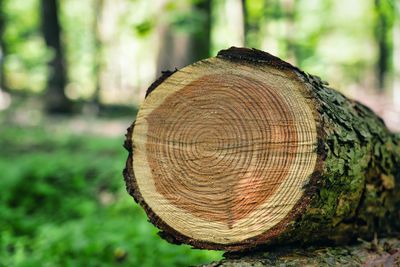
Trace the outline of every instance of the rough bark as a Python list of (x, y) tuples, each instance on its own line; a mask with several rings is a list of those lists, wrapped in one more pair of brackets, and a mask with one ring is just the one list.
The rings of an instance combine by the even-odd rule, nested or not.
[(61, 33), (58, 15), (58, 4), (57, 0), (41, 0), (42, 28), (43, 36), (49, 49), (53, 50), (54, 56), (48, 63), (49, 69), (49, 75), (47, 84), (46, 97), (45, 101), (46, 109), (49, 113), (67, 113), (71, 112), (71, 101), (65, 96), (64, 89), (67, 81), (66, 66), (60, 38)]
[(285, 18), (285, 38), (284, 36), (285, 41), (286, 49), (285, 47), (287, 59), (288, 60), (295, 65), (297, 61), (296, 54), (297, 56), (295, 37), (296, 39), (296, 23), (295, 19), (297, 10), (296, 5), (296, 1), (294, 0), (284, 0), (281, 4), (284, 10)]
[[(151, 206), (143, 196), (143, 191), (138, 182), (143, 174), (137, 164), (140, 160), (143, 165), (143, 159), (138, 159), (140, 143), (138, 137), (142, 128), (134, 131), (134, 123), (128, 130), (127, 138), (124, 146), (130, 152), (124, 174), (128, 191), (145, 210), (153, 224), (162, 230), (159, 235), (173, 244), (186, 243), (198, 248), (232, 251), (247, 249), (261, 244), (268, 245), (346, 244), (359, 238), (371, 240), (376, 232), (380, 235), (397, 235), (400, 231), (400, 145), (399, 135), (390, 132), (381, 119), (365, 106), (349, 99), (340, 93), (330, 88), (319, 77), (308, 74), (270, 54), (255, 49), (231, 48), (219, 52), (217, 58), (199, 62), (179, 72), (167, 72), (149, 88), (145, 102), (156, 101), (157, 91), (162, 91), (165, 84), (178, 84), (177, 78), (198, 68), (220, 69), (224, 66), (234, 66), (233, 70), (227, 68), (226, 73), (239, 73), (241, 68), (248, 70), (263, 71), (266, 78), (273, 73), (274, 80), (287, 79), (281, 83), (280, 94), (289, 90), (301, 92), (301, 99), (312, 113), (310, 121), (314, 121), (316, 137), (311, 152), (303, 151), (303, 155), (316, 154), (314, 169), (301, 186), (301, 195), (297, 201), (279, 222), (257, 235), (230, 242), (214, 242), (209, 240), (200, 240), (176, 230), (173, 223), (166, 223), (155, 206)], [(283, 129), (291, 129), (292, 118), (285, 122), (279, 119), (277, 125), (282, 124)], [(193, 232), (205, 231), (193, 224)], [(139, 111), (138, 119), (143, 122), (143, 111)], [(251, 194), (254, 203), (260, 198)], [(291, 82), (299, 87), (286, 87)], [(143, 104), (141, 109), (149, 108), (148, 104)], [(296, 169), (305, 167), (306, 161)], [(314, 130), (306, 128), (305, 133)], [(301, 121), (296, 127), (302, 127)], [(251, 189), (255, 185), (247, 184)], [(136, 170), (140, 175), (135, 177)], [(296, 144), (300, 147), (303, 142)]]

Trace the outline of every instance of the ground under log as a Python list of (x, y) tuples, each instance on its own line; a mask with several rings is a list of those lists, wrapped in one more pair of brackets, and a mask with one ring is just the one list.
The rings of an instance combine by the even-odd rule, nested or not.
[(319, 246), (310, 246), (306, 248), (280, 247), (276, 247), (252, 252), (246, 254), (240, 253), (225, 253), (225, 259), (219, 262), (214, 262), (200, 267), (253, 267), (270, 266), (301, 267), (305, 266), (310, 267), (318, 267), (322, 266), (327, 267), (348, 267), (361, 266), (365, 267), (396, 266), (400, 266), (400, 243), (399, 239), (393, 238), (388, 238), (380, 239), (376, 238), (369, 242), (362, 240), (356, 243), (350, 245), (333, 247)]
[(368, 108), (327, 87), (327, 83), (265, 52), (241, 48), (231, 48), (219, 52), (217, 57), (203, 60), (175, 72), (167, 72), (150, 87), (135, 122), (128, 130), (125, 146), (129, 153), (124, 175), (128, 191), (145, 210), (153, 224), (162, 230), (159, 235), (173, 243), (186, 243), (198, 248), (232, 251), (244, 249), (261, 244), (300, 244), (321, 243), (344, 244), (359, 238), (371, 239), (375, 233), (393, 235), (400, 232), (400, 137), (388, 131), (381, 119)]

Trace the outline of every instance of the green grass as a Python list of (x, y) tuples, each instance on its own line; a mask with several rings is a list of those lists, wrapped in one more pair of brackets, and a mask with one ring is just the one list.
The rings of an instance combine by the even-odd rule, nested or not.
[(201, 264), (221, 259), (221, 252), (193, 250), (188, 246), (178, 246), (169, 244), (157, 236), (157, 229), (147, 222), (147, 218), (143, 211), (126, 192), (122, 176), (122, 171), (127, 154), (122, 147), (123, 138), (112, 138), (77, 135), (47, 130), (43, 127), (25, 128), (14, 126), (0, 125), (0, 266), (163, 266), (184, 266)]

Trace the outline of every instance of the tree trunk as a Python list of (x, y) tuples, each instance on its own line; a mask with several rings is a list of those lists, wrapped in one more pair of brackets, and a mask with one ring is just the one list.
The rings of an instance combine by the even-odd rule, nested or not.
[(185, 243), (198, 248), (234, 251), (259, 245), (327, 243), (336, 244), (348, 243), (358, 238), (369, 239), (375, 234), (394, 234), (400, 231), (400, 137), (388, 131), (381, 119), (368, 108), (357, 102), (348, 99), (315, 76), (307, 74), (295, 67), (265, 52), (234, 47), (219, 52), (217, 57), (197, 62), (176, 72), (167, 72), (149, 88), (146, 98), (142, 104), (135, 123), (129, 128), (125, 145), (130, 153), (124, 173), (128, 191), (145, 210), (153, 224), (162, 230), (160, 236), (173, 243)]
[(206, 58), (210, 57), (211, 41), (211, 0), (202, 0), (198, 1), (194, 4), (194, 8), (199, 12), (202, 19), (201, 24), (198, 28), (198, 32), (193, 33), (192, 47), (193, 45), (193, 57), (194, 61), (197, 61)]
[(377, 82), (377, 87), (379, 91), (384, 91), (385, 85), (386, 75), (389, 69), (390, 52), (389, 41), (389, 34), (393, 26), (391, 23), (394, 17), (394, 9), (395, 1), (393, 1), (393, 6), (389, 3), (390, 1), (375, 0), (375, 10), (377, 14), (374, 31), (377, 44), (378, 48), (378, 56), (376, 68)]
[[(194, 61), (209, 57), (211, 42), (211, 0), (203, 0), (189, 7), (187, 13), (196, 12), (201, 19), (197, 22), (185, 22), (191, 24), (198, 24), (189, 32), (177, 31), (174, 27), (173, 23), (160, 23), (158, 27), (159, 42), (159, 46), (157, 76), (163, 71), (170, 69), (180, 68), (189, 64)], [(169, 1), (163, 1), (162, 6)]]
[(4, 10), (4, 1), (0, 0), (0, 111), (7, 108), (10, 105), (11, 101), (10, 95), (5, 92), (9, 91), (7, 85), (6, 86), (5, 73), (5, 57), (7, 53), (6, 48), (6, 44), (3, 35), (4, 35), (6, 20), (6, 14)]
[(4, 12), (4, 1), (0, 0), (0, 95), (2, 94), (1, 92), (2, 90), (6, 91), (7, 89), (5, 81), (4, 64), (5, 57), (6, 53), (6, 49), (5, 42), (3, 36), (5, 28), (6, 19), (6, 15)]
[(400, 5), (399, 1), (394, 1), (394, 15), (393, 38), (393, 71), (394, 75), (393, 84), (393, 102), (395, 106), (399, 107), (400, 105), (400, 60), (398, 60), (400, 57)]
[(250, 44), (249, 31), (251, 27), (250, 28), (249, 14), (247, 6), (247, 0), (242, 0), (242, 9), (243, 15), (244, 33), (244, 43), (245, 47), (249, 47), (251, 46)]
[(285, 29), (284, 38), (285, 50), (287, 58), (287, 60), (293, 64), (297, 64), (296, 51), (296, 44), (295, 40), (296, 34), (296, 27), (295, 29), (296, 24), (295, 20), (296, 12), (296, 0), (283, 0), (282, 2), (281, 0), (281, 5), (284, 11), (285, 22)]
[(50, 113), (67, 113), (71, 112), (71, 103), (64, 93), (64, 89), (66, 84), (66, 66), (60, 40), (60, 28), (58, 16), (58, 9), (57, 0), (41, 0), (42, 24), (42, 30), (45, 41), (49, 49), (53, 50), (54, 54), (53, 58), (49, 62), (48, 64), (50, 71), (48, 79), (46, 95), (46, 110)]
[(248, 8), (249, 4), (249, 0), (242, 0), (243, 19), (244, 23), (244, 37), (245, 42), (244, 43), (246, 47), (253, 48), (259, 48), (261, 45), (263, 33), (261, 32), (262, 30), (260, 26), (263, 21), (265, 17), (269, 17), (264, 13), (266, 8), (266, 1), (260, 6), (258, 6), (256, 11), (253, 10), (254, 15)]
[(95, 81), (95, 90), (92, 98), (92, 102), (97, 108), (95, 109), (99, 110), (100, 104), (101, 76), (101, 72), (103, 68), (103, 56), (102, 41), (102, 37), (100, 25), (100, 21), (102, 20), (103, 9), (104, 5), (104, 0), (98, 0), (94, 2), (94, 6), (96, 17), (94, 20), (93, 28), (94, 34), (94, 53), (95, 55), (94, 60), (95, 60), (93, 69), (94, 73)]

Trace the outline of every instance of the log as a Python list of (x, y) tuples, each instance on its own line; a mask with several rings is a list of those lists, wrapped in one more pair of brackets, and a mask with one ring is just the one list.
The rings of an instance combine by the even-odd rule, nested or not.
[(262, 244), (274, 245), (322, 243), (327, 244), (344, 244), (360, 238), (369, 240), (375, 235), (394, 235), (400, 232), (400, 136), (389, 131), (382, 120), (367, 107), (330, 88), (319, 77), (308, 74), (280, 59), (260, 50), (233, 47), (219, 52), (217, 57), (203, 60), (179, 70), (164, 72), (162, 76), (150, 86), (135, 121), (128, 130), (124, 146), (129, 152), (124, 173), (127, 190), (144, 209), (152, 223), (161, 230), (160, 236), (173, 244), (185, 243), (197, 248), (230, 251), (242, 250)]

